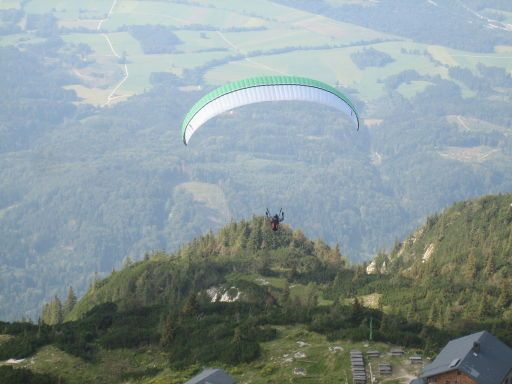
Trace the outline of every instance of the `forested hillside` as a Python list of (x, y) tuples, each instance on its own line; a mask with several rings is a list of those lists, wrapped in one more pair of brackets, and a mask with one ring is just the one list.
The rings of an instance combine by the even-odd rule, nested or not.
[[(36, 0), (11, 0), (0, 3), (0, 67), (2, 71), (0, 120), (0, 319), (36, 318), (43, 304), (57, 295), (63, 298), (71, 286), (80, 297), (96, 276), (103, 277), (130, 259), (137, 260), (157, 249), (172, 252), (195, 237), (221, 228), (227, 223), (283, 207), (287, 223), (313, 238), (321, 238), (353, 262), (368, 260), (382, 250), (388, 250), (431, 214), (454, 202), (489, 193), (512, 191), (511, 79), (509, 18), (510, 6), (500, 0), (485, 8), (482, 1), (437, 2), (437, 6), (427, 2), (382, 1), (363, 8), (354, 1), (305, 2), (293, 1), (242, 3), (235, 1), (124, 2), (92, 1), (88, 5)], [(335, 111), (299, 103), (263, 104), (241, 109), (212, 120), (184, 148), (178, 127), (191, 105), (215, 86), (246, 77), (277, 74), (308, 76), (332, 84), (350, 97), (359, 109), (363, 124), (358, 133)], [(500, 22), (495, 29), (478, 15)], [(423, 20), (431, 26), (423, 29), (413, 20)], [(394, 16), (403, 13), (402, 22)]]
[[(386, 343), (393, 343), (430, 354), (444, 342), (449, 334), (417, 322), (410, 322), (401, 317), (362, 306), (358, 299), (347, 300), (343, 297), (327, 301), (323, 294), (335, 281), (352, 279), (356, 272), (348, 267), (338, 248), (331, 248), (321, 240), (311, 241), (300, 231), (284, 226), (277, 232), (272, 231), (265, 218), (255, 217), (249, 221), (233, 222), (216, 233), (199, 237), (173, 254), (156, 253), (94, 282), (84, 297), (76, 303), (68, 299), (63, 307), (57, 297), (44, 310), (41, 323), (37, 325), (25, 323), (0, 323), (0, 334), (9, 335), (1, 340), (0, 359), (34, 357), (21, 367), (68, 382), (122, 382), (128, 378), (142, 383), (151, 378), (178, 383), (199, 365), (220, 364), (243, 375), (251, 374), (251, 383), (290, 377), (289, 367), (269, 358), (269, 349), (286, 343), (291, 330), (296, 336), (316, 344), (325, 338), (332, 345), (364, 342), (371, 332), (376, 346), (384, 349)], [(325, 383), (336, 382), (349, 362), (346, 358), (328, 362), (319, 356), (327, 357), (333, 352), (325, 346), (316, 353), (320, 358), (307, 368), (317, 370)], [(65, 369), (68, 359), (75, 359), (78, 372)], [(51, 350), (55, 365), (48, 366), (44, 358)], [(111, 369), (103, 369), (108, 362), (113, 365)], [(129, 354), (133, 357), (128, 366), (126, 360)], [(331, 365), (331, 372), (327, 371), (325, 363)], [(151, 355), (152, 365), (146, 362)], [(385, 316), (387, 325), (381, 322)], [(125, 364), (125, 370), (117, 369)]]
[[(485, 329), (490, 331), (508, 344), (512, 343), (510, 330), (512, 301), (509, 277), (511, 264), (512, 194), (461, 202), (432, 217), (403, 243), (397, 243), (392, 254), (380, 254), (369, 269), (364, 265), (350, 265), (337, 247), (331, 247), (321, 240), (310, 240), (300, 231), (285, 225), (274, 233), (263, 216), (231, 223), (219, 231), (198, 237), (171, 255), (161, 252), (146, 255), (142, 261), (126, 263), (125, 267), (93, 282), (85, 295), (78, 301), (71, 290), (66, 298), (55, 298), (44, 307), (39, 325), (24, 323), (0, 323), (0, 360), (33, 356), (17, 373), (37, 380), (76, 382), (114, 383), (129, 379), (137, 383), (183, 382), (203, 365), (220, 365), (252, 384), (292, 378), (290, 363), (312, 373), (304, 379), (335, 383), (348, 370), (348, 353), (333, 356), (333, 346), (375, 348), (386, 352), (392, 344), (402, 346), (412, 353), (431, 357), (451, 338)], [(298, 343), (303, 350), (286, 363), (282, 352), (296, 349)], [(412, 366), (397, 359), (392, 361), (400, 372), (411, 372)], [(13, 376), (7, 367), (0, 366), (0, 371)], [(310, 353), (314, 357), (302, 362)]]
[(506, 338), (510, 338), (510, 323), (512, 319), (512, 289), (510, 276), (512, 272), (512, 194), (494, 196), (488, 196), (473, 200), (456, 203), (441, 213), (430, 216), (420, 228), (404, 241), (396, 244), (394, 249), (389, 255), (381, 254), (372, 263), (370, 270), (374, 274), (364, 277), (359, 293), (374, 291), (382, 293), (381, 305), (401, 314), (410, 320), (414, 319), (446, 330), (475, 329), (475, 323), (485, 323), (487, 329), (492, 329)]

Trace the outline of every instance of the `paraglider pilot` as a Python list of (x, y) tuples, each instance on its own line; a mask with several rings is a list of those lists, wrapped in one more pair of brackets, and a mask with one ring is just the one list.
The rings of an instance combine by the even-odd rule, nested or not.
[(270, 223), (271, 227), (273, 231), (277, 231), (279, 227), (279, 223), (283, 221), (284, 221), (284, 213), (281, 208), (279, 212), (279, 214), (275, 214), (273, 217), (268, 210), (267, 208), (266, 212), (266, 216)]

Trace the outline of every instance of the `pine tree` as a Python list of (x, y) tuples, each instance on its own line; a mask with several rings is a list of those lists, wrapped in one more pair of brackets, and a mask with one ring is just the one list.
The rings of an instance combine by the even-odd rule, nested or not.
[(250, 232), (249, 238), (248, 240), (247, 247), (251, 250), (256, 251), (260, 249), (263, 241), (263, 234), (261, 228), (258, 226)]
[(199, 311), (199, 306), (196, 295), (195, 293), (191, 292), (188, 296), (182, 311), (184, 315), (189, 316), (197, 315)]
[(434, 326), (437, 321), (437, 315), (436, 306), (432, 305), (431, 305), (428, 317), (427, 324), (427, 325), (432, 326)]
[(475, 280), (477, 274), (476, 257), (475, 255), (472, 251), (468, 256), (466, 265), (464, 270), (464, 274), (467, 280), (471, 282)]
[(351, 310), (351, 319), (352, 317), (353, 324), (357, 323), (363, 319), (364, 317), (364, 309), (359, 300), (356, 296), (354, 300)]
[(62, 304), (60, 300), (56, 294), (53, 300), (48, 304), (45, 307), (43, 315), (43, 320), (46, 324), (50, 325), (54, 325), (62, 323), (63, 319), (63, 309)]
[(444, 317), (443, 321), (445, 326), (448, 327), (451, 325), (454, 319), (454, 315), (453, 310), (450, 304), (447, 304), (444, 313)]
[(491, 306), (489, 302), (489, 298), (485, 295), (483, 295), (478, 307), (477, 312), (477, 319), (481, 321), (485, 321), (492, 314), (492, 310)]
[(41, 317), (42, 322), (45, 324), (51, 324), (50, 309), (50, 305), (49, 303), (45, 303), (43, 307)]
[(499, 284), (500, 294), (496, 303), (496, 307), (500, 310), (502, 310), (509, 306), (512, 302), (512, 285), (509, 281), (508, 279), (503, 279)]
[(65, 316), (71, 312), (75, 306), (77, 302), (77, 298), (73, 290), (72, 286), (70, 286), (68, 292), (66, 300), (63, 307), (63, 315)]
[(488, 254), (488, 255), (486, 258), (486, 263), (484, 268), (484, 272), (487, 277), (492, 277), (492, 276), (495, 272), (495, 268), (494, 259), (492, 255), (493, 254)]
[(174, 317), (170, 314), (168, 315), (167, 315), (164, 322), (160, 340), (160, 343), (162, 347), (170, 346), (174, 339), (176, 335), (177, 326)]

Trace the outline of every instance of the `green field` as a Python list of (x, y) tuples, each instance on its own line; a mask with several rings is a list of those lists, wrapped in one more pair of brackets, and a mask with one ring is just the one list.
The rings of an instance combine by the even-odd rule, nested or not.
[(0, 46), (7, 46), (11, 45), (20, 46), (26, 44), (35, 44), (40, 43), (44, 41), (44, 39), (36, 36), (32, 34), (22, 33), (17, 34), (5, 35), (0, 37)]
[[(432, 45), (421, 44), (376, 31), (274, 3), (267, 0), (241, 3), (235, 0), (204, 0), (200, 2), (180, 3), (151, 0), (117, 0), (110, 16), (101, 23), (101, 33), (69, 33), (61, 35), (66, 43), (85, 43), (94, 51), (89, 60), (94, 63), (88, 69), (80, 70), (76, 87), (86, 101), (104, 99), (103, 89), (113, 90), (123, 78), (125, 71), (117, 56), (126, 55), (129, 75), (118, 90), (118, 94), (132, 95), (151, 88), (150, 77), (152, 72), (168, 72), (180, 75), (185, 71), (234, 54), (251, 55), (245, 58), (209, 68), (204, 77), (206, 84), (217, 85), (247, 77), (262, 75), (295, 75), (313, 77), (333, 85), (338, 84), (355, 89), (363, 101), (370, 102), (386, 95), (385, 80), (389, 77), (414, 68), (422, 76), (449, 78), (448, 67), (458, 66), (468, 68), (476, 73), (478, 64), (501, 67), (512, 73), (512, 48), (507, 46), (496, 47), (496, 53), (478, 54)], [(23, 7), (27, 13), (53, 13), (59, 20), (59, 25), (66, 28), (82, 27), (94, 31), (107, 16), (113, 2), (92, 0), (72, 4), (62, 0), (31, 0)], [(175, 54), (145, 55), (139, 42), (128, 32), (117, 30), (123, 26), (157, 24), (181, 28), (192, 25), (200, 30), (176, 29), (175, 34), (184, 43), (177, 45)], [(368, 67), (360, 70), (349, 56), (370, 46), (391, 56), (394, 61), (382, 67)], [(428, 79), (400, 85), (398, 92), (410, 99), (428, 87)], [(41, 41), (28, 32), (9, 36), (3, 36), (0, 45), (19, 45)], [(457, 82), (466, 98), (474, 94), (463, 83)], [(361, 3), (357, 0), (329, 0), (334, 4)], [(19, 1), (9, 0), (1, 3), (3, 7), (20, 5)], [(272, 49), (292, 49), (285, 53), (273, 54)], [(96, 81), (87, 78), (91, 73), (102, 75)], [(201, 30), (197, 25), (203, 25), (211, 30)], [(264, 28), (260, 30), (242, 30), (254, 27)], [(236, 32), (228, 29), (234, 27), (242, 29)], [(512, 13), (503, 13), (507, 17), (511, 17)]]
[(20, 2), (22, 1), (18, 0), (2, 0), (0, 3), (0, 9), (20, 9), (21, 5)]
[(437, 67), (425, 56), (401, 54), (399, 49), (405, 44), (397, 43), (383, 43), (374, 45), (375, 48), (391, 55), (396, 61), (383, 67), (371, 67), (361, 70), (355, 65), (350, 57), (351, 54), (363, 48), (354, 47), (306, 51), (295, 51), (283, 54), (253, 57), (248, 61), (231, 62), (223, 66), (212, 69), (205, 76), (206, 81), (213, 84), (220, 84), (245, 77), (280, 73), (313, 77), (333, 85), (338, 82), (345, 86), (355, 88), (364, 99), (371, 100), (383, 96), (385, 90), (381, 80), (410, 68), (414, 68), (421, 74), (446, 76), (446, 69), (442, 67)]
[(104, 25), (105, 28), (111, 31), (116, 29), (125, 25), (134, 25), (157, 24), (173, 26), (180, 26), (194, 24), (213, 26), (219, 28), (246, 27), (253, 27), (265, 24), (264, 20), (220, 9), (210, 8), (187, 4), (169, 3), (154, 1), (139, 1), (133, 0), (119, 2), (115, 8), (110, 19)]
[(105, 0), (83, 0), (79, 1), (51, 0), (29, 0), (25, 6), (24, 4), (24, 10), (28, 13), (38, 14), (51, 13), (59, 19), (68, 20), (75, 20), (83, 18), (92, 19), (101, 19), (106, 16), (111, 6), (112, 2)]
[(185, 30), (181, 31), (176, 31), (175, 33), (178, 38), (183, 42), (176, 47), (179, 51), (188, 53), (203, 50), (207, 50), (216, 49), (221, 50), (230, 48), (222, 38), (220, 34), (214, 31), (188, 31)]
[(175, 188), (178, 190), (184, 190), (192, 194), (195, 200), (204, 203), (207, 207), (219, 211), (225, 218), (227, 222), (230, 217), (228, 202), (224, 193), (219, 185), (199, 182), (189, 182), (187, 183), (182, 183)]

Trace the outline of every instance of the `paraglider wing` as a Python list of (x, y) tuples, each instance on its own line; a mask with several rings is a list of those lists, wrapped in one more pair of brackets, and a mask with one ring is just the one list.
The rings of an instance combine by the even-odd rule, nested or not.
[(186, 146), (194, 132), (209, 120), (222, 113), (245, 105), (269, 101), (278, 101), (291, 100), (315, 102), (332, 107), (348, 114), (359, 130), (359, 114), (349, 99), (335, 88), (322, 82), (308, 78), (288, 76), (266, 76), (237, 81), (218, 88), (207, 94), (196, 103), (187, 114), (182, 125), (182, 138)]

